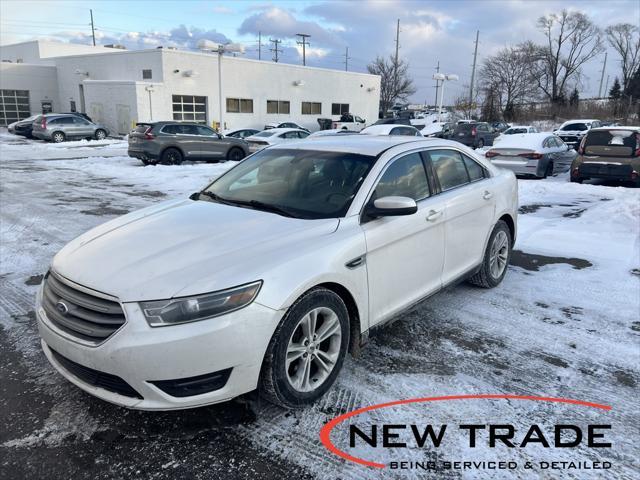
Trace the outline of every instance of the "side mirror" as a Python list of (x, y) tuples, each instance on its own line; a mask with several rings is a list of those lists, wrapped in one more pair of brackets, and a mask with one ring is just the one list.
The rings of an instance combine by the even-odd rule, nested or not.
[(396, 196), (387, 196), (374, 200), (374, 203), (368, 205), (366, 209), (366, 214), (372, 218), (388, 216), (398, 216), (411, 215), (417, 212), (417, 206), (416, 201), (408, 197)]
[(193, 192), (189, 197), (190, 200), (198, 200), (200, 196), (200, 192)]

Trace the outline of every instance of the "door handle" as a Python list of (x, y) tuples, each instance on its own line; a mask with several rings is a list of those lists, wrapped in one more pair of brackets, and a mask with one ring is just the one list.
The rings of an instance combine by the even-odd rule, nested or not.
[(491, 192), (487, 191), (485, 191), (483, 195), (483, 199), (488, 200), (492, 198), (493, 196), (493, 194)]
[(442, 216), (443, 213), (442, 210), (438, 211), (434, 210), (430, 210), (426, 218), (427, 221), (431, 222), (435, 221)]

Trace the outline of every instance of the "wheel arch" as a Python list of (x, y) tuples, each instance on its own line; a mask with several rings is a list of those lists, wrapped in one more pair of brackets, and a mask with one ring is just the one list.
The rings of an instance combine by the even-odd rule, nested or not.
[(509, 229), (511, 236), (511, 244), (512, 248), (515, 243), (516, 237), (516, 229), (515, 222), (511, 215), (507, 213), (505, 213), (498, 219), (504, 221), (507, 225)]
[(186, 159), (186, 157), (185, 153), (182, 148), (176, 145), (172, 144), (168, 145), (161, 149), (160, 153), (158, 155), (158, 159), (161, 160), (165, 152), (169, 149), (175, 149), (179, 151), (184, 159)]
[(349, 342), (348, 350), (353, 356), (357, 356), (359, 354), (361, 343), (361, 320), (358, 306), (353, 296), (349, 290), (341, 284), (333, 282), (326, 282), (316, 285), (314, 288), (318, 287), (325, 288), (332, 291), (340, 297), (346, 305), (349, 318), (350, 341)]

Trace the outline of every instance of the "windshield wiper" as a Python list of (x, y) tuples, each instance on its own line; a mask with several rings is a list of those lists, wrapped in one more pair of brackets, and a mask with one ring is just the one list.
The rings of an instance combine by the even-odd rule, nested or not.
[(282, 216), (289, 217), (297, 218), (294, 214), (287, 209), (276, 205), (268, 204), (255, 200), (244, 201), (240, 200), (228, 200), (228, 202), (239, 205), (248, 206), (258, 210), (266, 211), (282, 215)]
[(204, 195), (217, 202), (228, 205), (247, 206), (257, 210), (261, 210), (279, 214), (283, 216), (297, 218), (295, 215), (285, 208), (274, 205), (268, 204), (255, 200), (250, 200), (248, 201), (224, 198), (212, 192), (206, 190), (198, 193)]

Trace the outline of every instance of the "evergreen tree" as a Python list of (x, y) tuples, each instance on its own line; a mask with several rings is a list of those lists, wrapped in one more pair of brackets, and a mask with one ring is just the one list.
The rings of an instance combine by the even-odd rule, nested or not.
[(569, 101), (569, 104), (573, 107), (578, 107), (579, 103), (579, 93), (577, 87), (574, 87), (574, 89), (571, 94)]
[(612, 86), (609, 92), (609, 98), (613, 100), (619, 100), (622, 96), (621, 85), (618, 78), (616, 77)]

